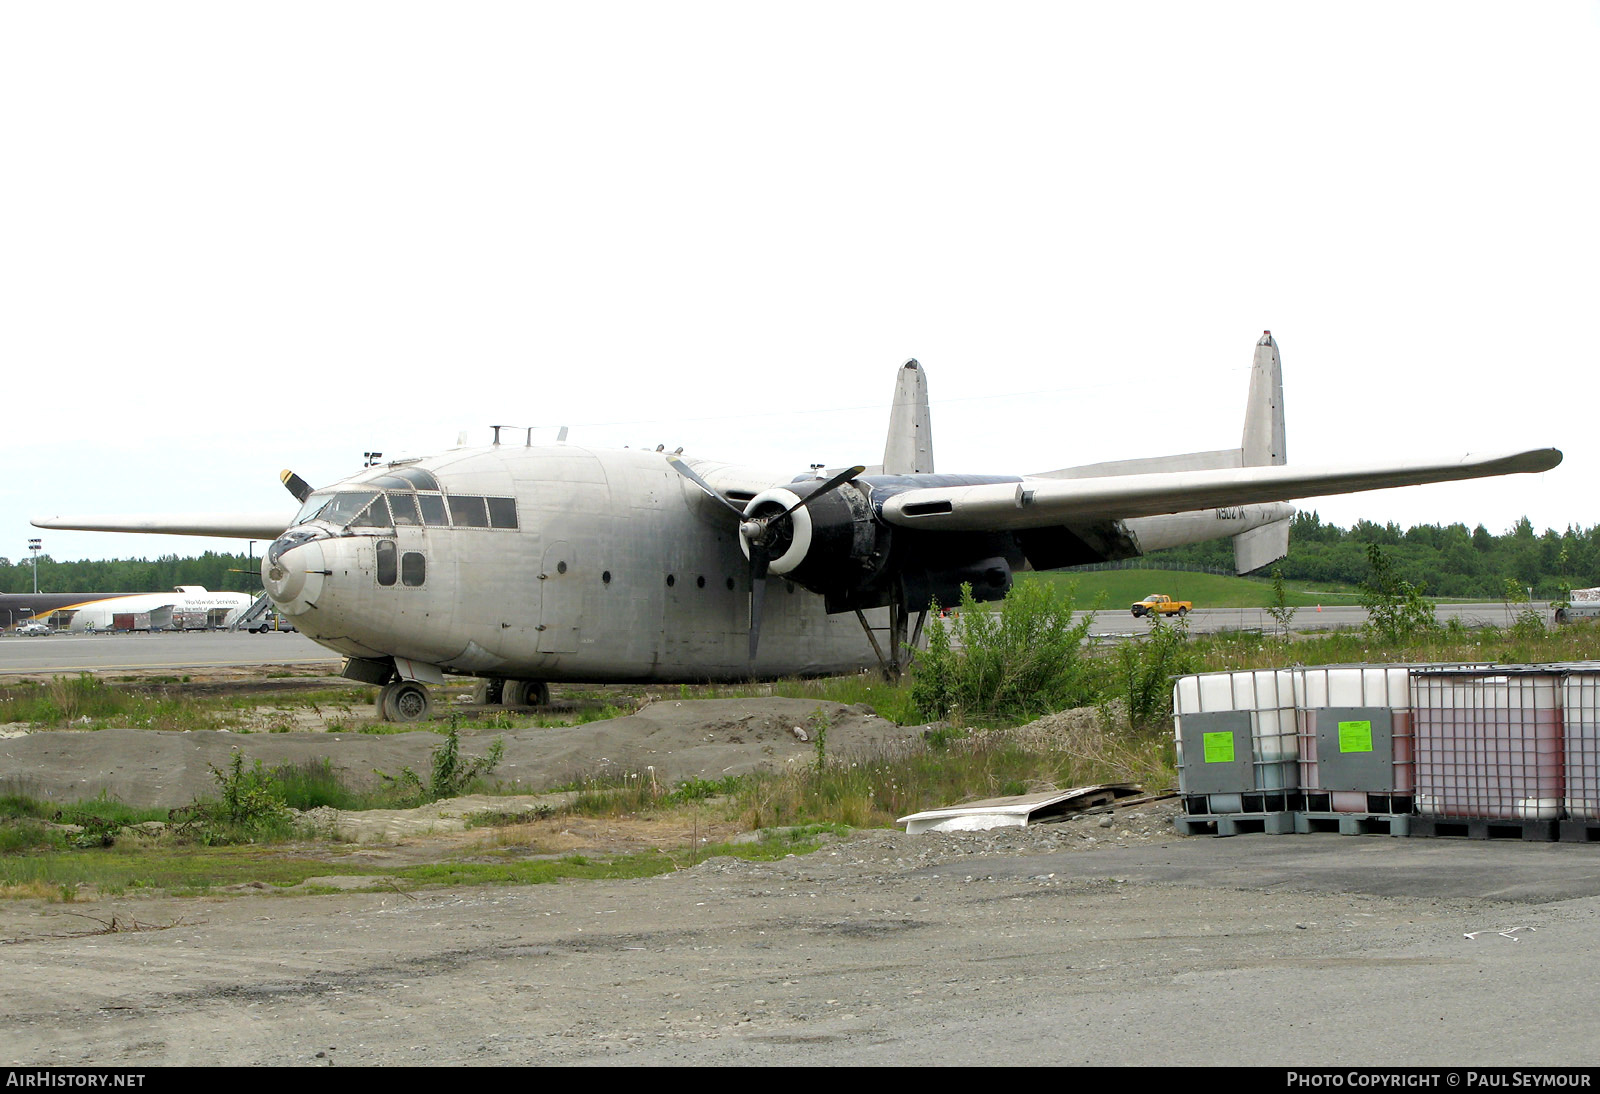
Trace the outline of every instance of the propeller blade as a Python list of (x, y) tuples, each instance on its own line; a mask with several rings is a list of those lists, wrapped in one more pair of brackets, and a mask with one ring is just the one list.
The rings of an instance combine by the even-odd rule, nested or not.
[(789, 508), (775, 520), (791, 514), (800, 508), (804, 507), (847, 482), (865, 472), (865, 465), (857, 465), (844, 471), (830, 479), (822, 486)]
[(716, 500), (738, 516), (743, 517), (743, 510), (731, 502), (717, 491), (699, 475), (691, 469), (677, 455), (667, 455), (667, 462), (677, 471), (696, 485), (708, 495)]
[(764, 543), (751, 543), (750, 600), (750, 617), (748, 653), (750, 662), (754, 664), (759, 642), (763, 605), (766, 591), (766, 580), (770, 562), (769, 550)]
[(296, 499), (303, 503), (314, 489), (300, 477), (288, 469), (283, 469), (280, 474), (280, 480), (283, 484)]

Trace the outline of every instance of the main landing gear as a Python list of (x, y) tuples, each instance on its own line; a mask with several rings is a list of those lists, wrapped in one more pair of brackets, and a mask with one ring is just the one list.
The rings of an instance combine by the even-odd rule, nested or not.
[(539, 681), (492, 679), (481, 679), (475, 687), (474, 702), (481, 704), (515, 707), (546, 706), (551, 702), (548, 684)]
[[(396, 680), (382, 687), (377, 700), (377, 709), (384, 720), (402, 723), (422, 722), (428, 720), (432, 711), (432, 701), (426, 685), (413, 680)], [(528, 707), (547, 706), (550, 702), (549, 684), (539, 681), (486, 679), (478, 681), (473, 698), (480, 704), (497, 704), (509, 707)]]

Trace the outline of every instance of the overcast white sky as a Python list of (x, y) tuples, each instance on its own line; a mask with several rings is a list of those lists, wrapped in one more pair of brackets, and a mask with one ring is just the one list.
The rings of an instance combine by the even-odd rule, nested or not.
[(1559, 446), (1567, 461), (1549, 474), (1305, 502), (1328, 519), (1544, 526), (1595, 525), (1600, 124), (1600, 3), (823, 3), (207, 3), (7, 4), (0, 8), (0, 296), (6, 424), (0, 435), (0, 555), (21, 558), (32, 535), (57, 559), (196, 552), (232, 542), (37, 531), (27, 518), (53, 512), (294, 509), (276, 474), (289, 466), (317, 485), (355, 471), (365, 450), (426, 455), (497, 423), (569, 425), (574, 443), (656, 445), (789, 471), (880, 459), (895, 366), (916, 355), (929, 372), (939, 470), (1020, 473), (1106, 459), (1237, 445), (1253, 343), (1269, 327), (1282, 346), (1291, 463)]

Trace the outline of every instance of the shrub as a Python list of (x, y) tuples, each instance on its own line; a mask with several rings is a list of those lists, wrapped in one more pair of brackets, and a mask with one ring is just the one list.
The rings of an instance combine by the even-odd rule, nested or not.
[(1081, 647), (1092, 623), (1088, 616), (1073, 623), (1075, 584), (1030, 582), (1014, 585), (996, 611), (978, 607), (967, 584), (962, 587), (962, 605), (952, 625), (936, 614), (929, 628), (928, 647), (913, 664), (912, 698), (924, 718), (941, 718), (953, 716), (1019, 720), (1091, 702), (1092, 690)]
[(1111, 684), (1106, 690), (1108, 696), (1120, 701), (1128, 729), (1138, 731), (1161, 725), (1172, 718), (1172, 677), (1196, 671), (1200, 660), (1189, 648), (1187, 623), (1181, 620), (1163, 621), (1157, 617), (1148, 636), (1142, 641), (1124, 641), (1117, 647)]
[(1362, 586), (1361, 604), (1368, 612), (1367, 631), (1376, 640), (1392, 644), (1401, 644), (1435, 635), (1439, 628), (1432, 603), (1426, 599), (1420, 588), (1399, 578), (1392, 565), (1376, 543), (1370, 543), (1367, 550), (1370, 574)]

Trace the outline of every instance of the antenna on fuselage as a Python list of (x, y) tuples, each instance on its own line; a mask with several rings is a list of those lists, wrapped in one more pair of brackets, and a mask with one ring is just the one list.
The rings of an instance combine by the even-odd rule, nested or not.
[(522, 428), (525, 432), (525, 447), (532, 447), (532, 434), (536, 426), (521, 427), (508, 425), (492, 425), (493, 436), (492, 445), (497, 446), (501, 443), (500, 434), (501, 429), (509, 429)]

